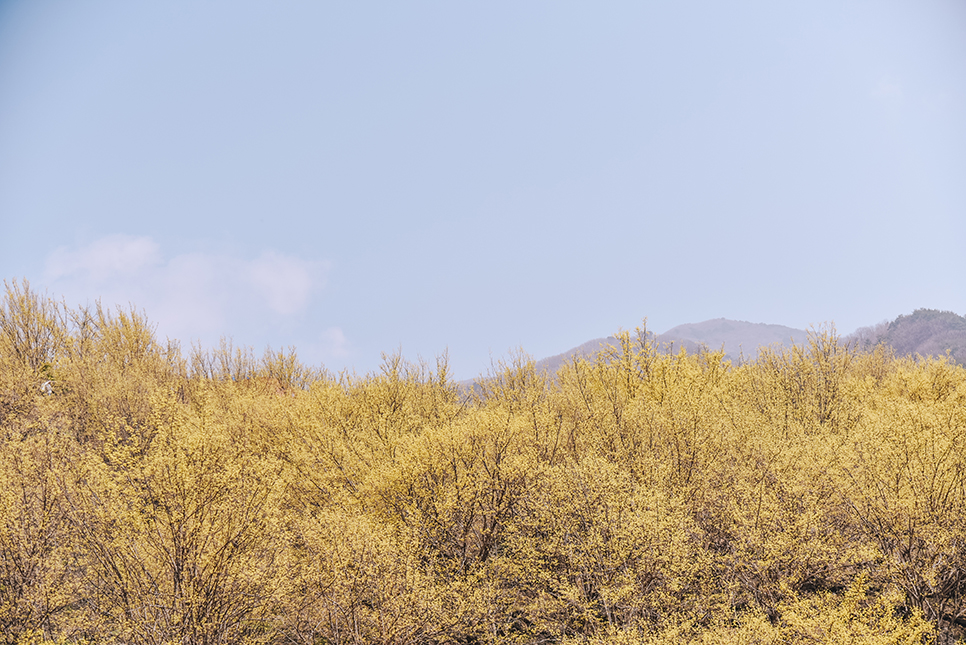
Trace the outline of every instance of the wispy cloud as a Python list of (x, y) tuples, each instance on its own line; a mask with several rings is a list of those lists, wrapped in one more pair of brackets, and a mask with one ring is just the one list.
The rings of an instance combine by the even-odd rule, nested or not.
[(117, 275), (129, 275), (145, 268), (161, 264), (160, 248), (151, 238), (122, 235), (113, 235), (98, 240), (84, 247), (75, 249), (64, 247), (58, 248), (47, 257), (46, 266), (47, 277), (51, 279), (60, 279), (83, 274), (90, 280), (103, 281)]
[(349, 342), (341, 329), (336, 327), (324, 329), (320, 336), (322, 352), (327, 356), (340, 359), (349, 356), (350, 352)]
[(263, 254), (248, 266), (248, 276), (254, 288), (275, 312), (284, 315), (291, 315), (303, 309), (307, 304), (314, 287), (313, 278), (320, 268), (303, 260), (269, 251)]
[(268, 250), (253, 258), (221, 253), (188, 253), (168, 257), (151, 237), (112, 234), (81, 247), (60, 247), (46, 257), (46, 282), (53, 291), (64, 294), (69, 302), (101, 301), (108, 306), (134, 304), (147, 311), (151, 320), (158, 323), (160, 334), (184, 339), (205, 338), (212, 334), (230, 334), (240, 319), (284, 320), (299, 316), (307, 310), (314, 297), (325, 285), (330, 263), (302, 258)]
[(337, 364), (344, 364), (354, 353), (354, 348), (340, 327), (329, 327), (317, 333), (313, 339), (298, 348), (299, 356), (311, 363), (319, 363), (328, 365)]

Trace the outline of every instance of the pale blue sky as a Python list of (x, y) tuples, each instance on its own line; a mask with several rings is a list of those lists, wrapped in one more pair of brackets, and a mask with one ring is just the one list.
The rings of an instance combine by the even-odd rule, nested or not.
[(213, 345), (222, 334), (256, 349), (295, 345), (306, 362), (366, 372), (377, 368), (383, 351), (430, 360), (447, 348), (458, 378), (474, 377), (518, 346), (540, 358), (647, 319), (652, 330), (719, 317), (800, 327), (833, 320), (842, 333), (926, 306), (966, 313), (966, 2), (632, 2), (124, 2), (0, 2), (0, 279), (27, 277), (33, 286), (71, 302), (135, 303), (158, 325), (158, 335)]

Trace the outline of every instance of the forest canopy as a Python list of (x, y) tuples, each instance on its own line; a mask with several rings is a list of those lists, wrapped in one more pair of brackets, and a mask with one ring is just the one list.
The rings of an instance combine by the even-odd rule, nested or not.
[(661, 352), (645, 334), (618, 333), (616, 346), (591, 360), (575, 358), (548, 376), (525, 357), (508, 362), (467, 392), (451, 381), (444, 358), (430, 366), (387, 355), (379, 372), (358, 378), (302, 366), (294, 350), (255, 354), (226, 342), (212, 351), (159, 341), (146, 317), (135, 310), (71, 309), (17, 281), (6, 285), (0, 306), (0, 643), (275, 644), (362, 643), (943, 643), (961, 640), (966, 626), (966, 370), (944, 359), (897, 358), (882, 345), (855, 349), (827, 329), (815, 331), (802, 346), (763, 350), (755, 361), (733, 366), (719, 352)]

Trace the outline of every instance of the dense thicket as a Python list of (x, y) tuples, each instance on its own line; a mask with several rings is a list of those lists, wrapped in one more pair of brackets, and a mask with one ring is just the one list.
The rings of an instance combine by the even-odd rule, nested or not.
[(954, 641), (966, 623), (966, 495), (963, 442), (966, 425), (966, 370), (941, 360), (898, 360), (880, 348), (860, 354), (842, 345), (832, 332), (817, 332), (802, 348), (764, 352), (755, 363), (732, 367), (714, 353), (668, 355), (623, 333), (615, 349), (591, 362), (575, 360), (549, 378), (524, 359), (505, 366), (467, 395), (449, 381), (444, 360), (431, 368), (388, 356), (380, 373), (359, 379), (303, 368), (292, 352), (269, 352), (260, 359), (227, 344), (209, 353), (158, 342), (144, 317), (134, 311), (70, 310), (16, 282), (6, 289), (0, 317), (0, 642), (221, 643), (921, 643)]

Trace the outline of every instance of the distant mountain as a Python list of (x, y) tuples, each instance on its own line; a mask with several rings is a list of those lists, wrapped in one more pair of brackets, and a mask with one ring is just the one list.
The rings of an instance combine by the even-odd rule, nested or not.
[[(567, 363), (575, 357), (589, 359), (605, 349), (609, 346), (617, 346), (618, 342), (617, 337), (608, 337), (591, 340), (560, 354), (536, 361), (536, 367), (538, 371), (545, 371), (550, 374), (555, 374), (563, 364)], [(653, 333), (648, 335), (653, 337)]]
[[(869, 349), (881, 343), (892, 347), (898, 356), (913, 355), (934, 356), (945, 355), (948, 349), (952, 360), (966, 365), (966, 318), (952, 312), (927, 309), (919, 309), (908, 315), (902, 315), (891, 322), (886, 321), (873, 326), (861, 328), (841, 340), (862, 349)], [(703, 349), (724, 350), (726, 359), (735, 363), (756, 359), (760, 347), (780, 345), (786, 347), (807, 342), (808, 331), (774, 324), (755, 323), (719, 318), (702, 322), (679, 325), (659, 335), (648, 332), (650, 339), (664, 351), (676, 351), (682, 347), (691, 354)], [(605, 337), (589, 341), (560, 354), (537, 361), (538, 370), (554, 373), (574, 356), (590, 358), (609, 346), (617, 346), (616, 337)]]
[[(737, 362), (742, 357), (746, 360), (756, 359), (759, 347), (775, 345), (789, 346), (795, 343), (805, 343), (808, 333), (804, 330), (773, 324), (755, 323), (719, 318), (698, 323), (680, 325), (665, 332), (657, 337), (658, 342), (664, 344), (674, 343), (679, 346), (686, 340), (695, 345), (694, 350), (704, 346), (712, 350), (724, 349), (727, 359)], [(690, 352), (693, 348), (685, 344), (685, 348)]]
[[(736, 363), (741, 359), (752, 360), (757, 356), (759, 347), (778, 344), (786, 346), (806, 341), (807, 331), (778, 325), (737, 321), (720, 318), (697, 323), (680, 325), (660, 335), (648, 334), (663, 351), (676, 351), (682, 347), (689, 353), (694, 353), (706, 348), (712, 350), (724, 349), (726, 359)], [(617, 342), (615, 336), (595, 339), (557, 355), (538, 361), (537, 368), (554, 374), (563, 364), (576, 356), (590, 358), (609, 346), (615, 346)]]
[(966, 364), (966, 318), (952, 312), (929, 309), (917, 309), (912, 314), (901, 315), (891, 322), (883, 322), (873, 326), (861, 328), (844, 339), (855, 344), (862, 349), (867, 349), (881, 343), (892, 347), (897, 355), (943, 356), (948, 351), (954, 361), (961, 364)]

